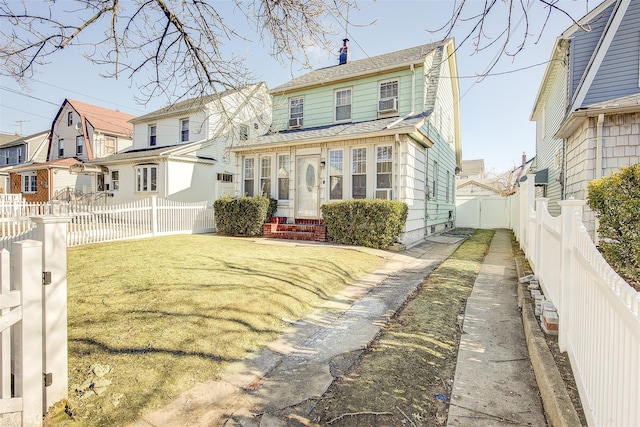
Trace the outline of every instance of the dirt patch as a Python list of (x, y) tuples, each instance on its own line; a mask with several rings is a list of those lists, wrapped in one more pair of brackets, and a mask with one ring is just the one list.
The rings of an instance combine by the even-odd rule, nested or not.
[(403, 308), (357, 361), (356, 365), (343, 376), (337, 379), (318, 402), (310, 418), (313, 422), (325, 425), (352, 426), (438, 426), (446, 424), (449, 398), (453, 382), (461, 333), (461, 324), (466, 302), (495, 232), (487, 230), (479, 230), (429, 276)]
[[(545, 335), (545, 340), (557, 367), (561, 377), (564, 381), (566, 390), (577, 413), (582, 426), (586, 426), (587, 424), (579, 394), (568, 356), (566, 352), (561, 352), (559, 348), (557, 336)], [(512, 250), (515, 257), (519, 258), (521, 264), (525, 275), (534, 274), (516, 240), (512, 238)]]

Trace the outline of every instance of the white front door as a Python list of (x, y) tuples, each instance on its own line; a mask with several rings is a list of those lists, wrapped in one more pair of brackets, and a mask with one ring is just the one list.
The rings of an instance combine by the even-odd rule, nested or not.
[(319, 204), (318, 195), (319, 184), (318, 173), (319, 157), (297, 157), (296, 170), (296, 210), (295, 214), (296, 218), (319, 218), (318, 205)]

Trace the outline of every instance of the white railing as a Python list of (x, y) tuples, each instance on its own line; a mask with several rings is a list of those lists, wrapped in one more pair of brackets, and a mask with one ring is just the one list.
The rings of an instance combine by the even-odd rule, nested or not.
[(71, 246), (135, 238), (140, 238), (160, 235), (177, 234), (205, 233), (215, 231), (213, 207), (209, 202), (187, 203), (170, 201), (153, 196), (149, 198), (127, 204), (110, 206), (92, 206), (74, 203), (54, 202), (35, 204), (24, 204), (12, 218), (0, 218), (0, 248), (10, 249), (13, 242), (30, 237), (33, 231), (34, 225), (30, 218), (35, 215), (59, 215), (71, 217), (67, 235), (67, 245)]
[(534, 175), (530, 175), (518, 193), (514, 196), (520, 218), (512, 221), (514, 232), (547, 298), (558, 308), (559, 320), (558, 342), (560, 349), (568, 354), (588, 424), (595, 426), (640, 426), (640, 294), (612, 270), (593, 243), (582, 222), (583, 201), (561, 201), (561, 215), (555, 218), (548, 214), (547, 199), (542, 198), (532, 201)]
[(35, 218), (37, 240), (26, 240), (14, 243), (11, 254), (5, 249), (0, 252), (0, 426), (40, 426), (46, 409), (56, 402), (68, 398), (67, 311), (67, 284), (65, 235), (66, 219), (55, 217)]

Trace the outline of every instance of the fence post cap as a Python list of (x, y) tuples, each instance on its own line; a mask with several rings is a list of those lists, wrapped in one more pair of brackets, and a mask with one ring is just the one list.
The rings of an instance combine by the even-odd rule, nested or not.
[(33, 221), (38, 224), (44, 224), (67, 223), (71, 223), (73, 216), (45, 215), (47, 216), (34, 216), (29, 218)]
[(584, 200), (574, 199), (571, 199), (567, 200), (562, 200), (557, 203), (561, 206), (570, 206), (568, 207), (575, 206), (582, 206), (586, 205), (586, 201)]

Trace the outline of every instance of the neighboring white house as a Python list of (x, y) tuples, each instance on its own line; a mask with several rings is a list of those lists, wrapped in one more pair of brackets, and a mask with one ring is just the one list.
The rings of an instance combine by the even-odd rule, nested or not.
[(187, 202), (196, 202), (215, 199), (225, 194), (233, 194), (233, 182), (235, 171), (235, 159), (228, 150), (231, 146), (247, 139), (265, 133), (271, 120), (271, 100), (265, 83), (259, 83), (235, 90), (228, 90), (214, 95), (186, 100), (130, 120), (133, 125), (133, 146), (128, 150), (89, 162), (88, 166), (99, 168), (104, 175), (104, 191), (107, 195), (107, 204), (119, 204), (133, 201), (153, 195), (176, 201)]
[(408, 218), (400, 239), (401, 243), (414, 244), (430, 234), (453, 226), (455, 217), (455, 174), (461, 165), (461, 152), (459, 100), (455, 47), (452, 38), (369, 58), (351, 61), (348, 46), (348, 39), (344, 41), (339, 64), (309, 72), (271, 90), (274, 101), (273, 126), (269, 133), (249, 140), (232, 148), (237, 157), (238, 180), (235, 184), (237, 194), (256, 194), (263, 192), (278, 200), (278, 215), (293, 221), (311, 224), (321, 222), (321, 205), (327, 202), (352, 199), (388, 199), (406, 202), (409, 208)]
[[(550, 197), (549, 210), (554, 215), (559, 214), (558, 201), (571, 198), (586, 199), (588, 182), (610, 174), (622, 167), (640, 162), (640, 32), (640, 2), (635, 0), (605, 0), (557, 38), (532, 111), (531, 120), (536, 122), (536, 159), (532, 168), (536, 173), (537, 196)], [(594, 235), (596, 227), (595, 216), (587, 207), (583, 215), (586, 228)]]

